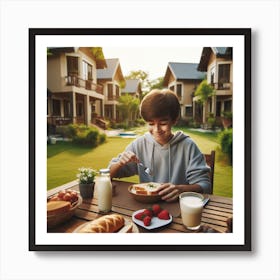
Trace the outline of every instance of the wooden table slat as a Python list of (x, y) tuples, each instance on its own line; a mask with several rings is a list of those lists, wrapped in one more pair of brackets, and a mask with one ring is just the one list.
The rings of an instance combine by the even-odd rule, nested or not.
[(215, 207), (219, 209), (224, 209), (226, 211), (231, 211), (233, 207), (231, 204), (227, 204), (221, 203), (211, 202), (213, 203), (209, 204), (209, 207), (215, 208)]
[(223, 210), (221, 211), (214, 210), (208, 209), (204, 209), (203, 214), (208, 215), (216, 216), (219, 217), (224, 218), (228, 218), (232, 216), (232, 213), (224, 212)]

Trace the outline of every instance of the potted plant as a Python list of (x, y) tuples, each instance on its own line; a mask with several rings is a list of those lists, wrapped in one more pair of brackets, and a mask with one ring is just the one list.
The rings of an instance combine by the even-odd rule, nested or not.
[(232, 126), (232, 112), (227, 111), (223, 111), (221, 115), (222, 115), (222, 122), (223, 126), (225, 129), (233, 127)]
[(216, 118), (215, 118), (213, 113), (210, 113), (208, 118), (207, 119), (207, 123), (209, 126), (209, 128), (213, 130), (215, 128)]
[(79, 189), (80, 193), (83, 198), (91, 198), (93, 197), (94, 183), (95, 176), (97, 175), (97, 171), (91, 168), (87, 168), (83, 167), (78, 169), (79, 173), (78, 172), (77, 177), (79, 181)]

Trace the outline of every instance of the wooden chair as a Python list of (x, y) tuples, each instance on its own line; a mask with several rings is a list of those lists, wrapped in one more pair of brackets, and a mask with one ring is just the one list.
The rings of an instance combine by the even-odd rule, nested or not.
[(210, 178), (211, 185), (211, 189), (210, 194), (213, 194), (214, 179), (214, 175), (215, 159), (215, 152), (213, 149), (210, 154), (204, 154), (207, 165), (211, 168), (211, 170), (209, 174)]

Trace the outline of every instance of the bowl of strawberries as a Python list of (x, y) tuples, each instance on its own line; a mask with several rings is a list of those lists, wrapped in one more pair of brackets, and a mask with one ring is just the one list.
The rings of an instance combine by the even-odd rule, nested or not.
[(167, 225), (172, 222), (172, 215), (167, 211), (169, 210), (164, 209), (158, 204), (154, 204), (149, 208), (141, 209), (134, 212), (132, 216), (132, 219), (134, 223), (146, 229), (150, 230), (161, 227)]

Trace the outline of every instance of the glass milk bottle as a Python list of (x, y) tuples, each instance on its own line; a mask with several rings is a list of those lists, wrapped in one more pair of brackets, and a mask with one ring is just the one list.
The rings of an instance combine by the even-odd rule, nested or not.
[(97, 190), (98, 206), (99, 212), (104, 213), (111, 211), (112, 205), (112, 187), (110, 175), (110, 170), (108, 169), (101, 169), (99, 170), (100, 174), (96, 179)]

